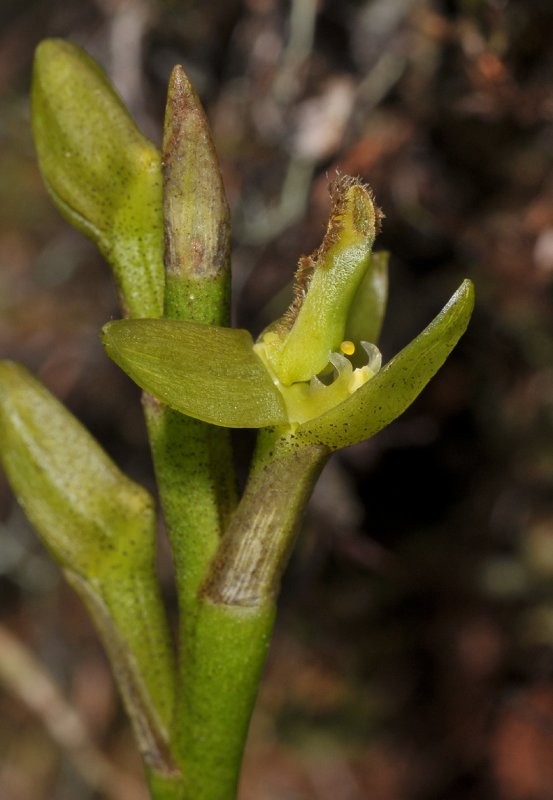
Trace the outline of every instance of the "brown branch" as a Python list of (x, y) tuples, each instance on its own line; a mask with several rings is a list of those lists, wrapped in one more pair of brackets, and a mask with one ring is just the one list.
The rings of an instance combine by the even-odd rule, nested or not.
[(21, 642), (4, 626), (0, 626), (0, 683), (37, 715), (52, 738), (67, 755), (85, 782), (94, 789), (101, 790), (111, 800), (147, 800), (146, 790), (138, 779), (115, 766), (99, 750), (90, 738), (84, 722), (78, 713), (69, 703), (51, 677), (26, 646)]

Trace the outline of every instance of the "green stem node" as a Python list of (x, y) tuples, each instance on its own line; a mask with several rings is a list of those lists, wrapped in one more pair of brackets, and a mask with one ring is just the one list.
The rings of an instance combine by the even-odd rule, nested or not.
[(275, 598), (278, 592), (281, 576), (292, 548), (301, 516), (329, 452), (324, 446), (317, 445), (299, 446), (293, 433), (281, 436), (273, 430), (261, 430), (251, 475), (242, 500), (229, 525), (212, 566), (209, 578), (203, 591), (213, 602), (244, 606), (253, 606)]
[(235, 800), (242, 757), (250, 719), (269, 645), (276, 610), (273, 603), (252, 607), (230, 606), (212, 603), (208, 598), (203, 598), (198, 607), (194, 638), (190, 645), (186, 662), (183, 666), (186, 690), (178, 721), (177, 737), (185, 786), (184, 800)]

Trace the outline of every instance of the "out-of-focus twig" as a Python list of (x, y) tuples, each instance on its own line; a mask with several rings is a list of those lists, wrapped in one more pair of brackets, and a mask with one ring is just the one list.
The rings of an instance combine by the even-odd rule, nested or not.
[(262, 207), (255, 213), (248, 209), (249, 213), (244, 213), (235, 226), (240, 242), (259, 245), (264, 244), (274, 239), (302, 216), (304, 213), (315, 168), (315, 164), (307, 160), (292, 158), (288, 164), (278, 203), (272, 207)]
[(146, 791), (136, 778), (118, 768), (107, 759), (90, 739), (83, 720), (63, 695), (51, 677), (28, 649), (4, 626), (0, 626), (0, 682), (9, 692), (17, 697), (38, 716), (53, 739), (68, 756), (85, 782), (95, 789), (100, 790), (111, 800), (147, 800)]
[(273, 83), (273, 93), (278, 102), (288, 104), (294, 99), (301, 85), (298, 80), (298, 72), (311, 54), (313, 48), (318, 7), (318, 0), (293, 0), (290, 11), (289, 20), (289, 38), (281, 59), (281, 63)]
[(105, 15), (105, 21), (109, 45), (110, 71), (114, 84), (128, 107), (135, 114), (141, 114), (143, 103), (143, 84), (142, 55), (143, 41), (152, 15), (152, 4), (147, 0), (95, 0), (96, 4)]
[[(264, 244), (274, 239), (302, 216), (305, 211), (315, 167), (315, 158), (311, 158), (306, 154), (292, 154), (287, 166), (278, 203), (272, 208), (265, 207), (258, 197), (254, 205), (259, 209), (249, 208), (242, 218), (237, 220), (235, 226), (235, 233), (240, 241), (250, 244)], [(288, 21), (288, 39), (272, 82), (271, 94), (267, 102), (276, 104), (280, 109), (280, 114), (285, 113), (295, 100), (303, 85), (300, 75), (301, 69), (308, 61), (313, 49), (316, 23), (319, 5), (318, 0), (292, 0)]]

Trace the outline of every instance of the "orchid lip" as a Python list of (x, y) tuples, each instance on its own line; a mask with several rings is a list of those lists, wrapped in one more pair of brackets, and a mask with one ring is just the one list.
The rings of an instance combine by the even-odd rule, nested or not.
[(368, 359), (367, 367), (375, 374), (380, 370), (382, 363), (382, 354), (378, 347), (373, 343), (365, 341), (361, 341), (360, 344), (363, 349), (366, 352)]
[[(308, 382), (297, 382), (289, 386), (284, 385), (273, 372), (273, 379), (283, 398), (288, 414), (290, 425), (301, 424), (317, 417), (340, 404), (375, 375), (380, 369), (382, 358), (376, 345), (362, 341), (360, 345), (367, 355), (367, 362), (364, 366), (355, 368), (350, 360), (344, 353), (345, 348), (341, 347), (342, 352), (328, 352), (328, 364), (333, 366), (334, 375), (328, 384), (317, 375), (313, 375)], [(356, 348), (352, 345), (349, 349), (352, 355)], [(260, 347), (256, 350), (260, 355)]]

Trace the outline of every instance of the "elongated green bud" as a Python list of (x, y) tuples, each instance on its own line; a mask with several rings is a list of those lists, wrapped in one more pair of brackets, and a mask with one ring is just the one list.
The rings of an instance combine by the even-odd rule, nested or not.
[(261, 358), (265, 361), (281, 384), (288, 386), (296, 382), (308, 381), (327, 366), (330, 354), (337, 351), (343, 338), (352, 301), (369, 266), (371, 250), (379, 225), (381, 214), (374, 204), (370, 191), (358, 180), (345, 176), (331, 186), (332, 210), (326, 234), (319, 249), (309, 257), (301, 257), (296, 277), (294, 301), (284, 316), (261, 336), (256, 348)]
[(160, 316), (163, 308), (163, 260), (162, 181), (160, 155), (154, 145), (141, 134), (101, 69), (83, 50), (63, 40), (50, 39), (42, 42), (36, 50), (33, 73), (32, 100), (32, 116), (34, 137), (43, 179), (56, 206), (69, 221), (96, 242), (113, 268), (126, 314), (133, 316)]
[(143, 752), (154, 768), (164, 772), (171, 770), (166, 754), (167, 730), (172, 712), (174, 691), (174, 667), (169, 635), (155, 573), (155, 516), (153, 502), (148, 492), (122, 474), (92, 437), (57, 399), (20, 365), (0, 361), (0, 456), (14, 493), (43, 541), (89, 608), (111, 657), (116, 675)]
[(46, 545), (60, 564), (86, 578), (92, 580), (111, 570), (111, 564), (125, 558), (125, 569), (132, 569), (151, 556), (153, 545), (154, 508), (152, 499), (146, 491), (122, 474), (103, 450), (73, 416), (37, 381), (24, 368), (10, 362), (0, 362), (0, 443), (2, 459), (11, 483), (31, 522), (43, 537)]

